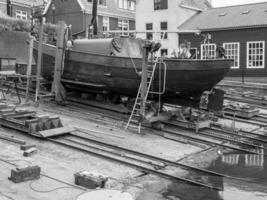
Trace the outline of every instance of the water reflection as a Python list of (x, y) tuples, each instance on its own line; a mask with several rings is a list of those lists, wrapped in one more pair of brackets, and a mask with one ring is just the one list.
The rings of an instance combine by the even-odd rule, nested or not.
[(221, 158), (221, 162), (225, 164), (232, 165), (238, 165), (239, 167), (243, 165), (243, 163), (245, 167), (254, 167), (263, 169), (264, 167), (264, 150), (262, 149), (256, 149), (258, 150), (254, 150), (259, 154), (247, 154), (243, 155), (237, 154), (227, 154), (222, 156)]
[[(246, 181), (242, 181), (231, 179), (225, 179), (217, 177), (208, 177), (202, 178), (203, 182), (216, 186), (220, 186), (224, 188), (224, 192), (213, 191), (203, 188), (197, 187), (182, 183), (173, 183), (163, 195), (170, 197), (176, 197), (182, 200), (229, 200), (237, 199), (248, 200), (258, 200), (267, 199), (266, 182), (267, 184), (267, 163), (264, 159), (264, 154), (266, 154), (263, 149), (259, 149), (256, 151), (260, 154), (239, 154), (239, 152), (233, 152), (225, 154), (220, 156), (214, 161), (213, 161), (208, 169), (214, 171), (225, 174), (235, 177), (246, 179)], [(189, 174), (189, 178), (190, 176), (193, 174)]]

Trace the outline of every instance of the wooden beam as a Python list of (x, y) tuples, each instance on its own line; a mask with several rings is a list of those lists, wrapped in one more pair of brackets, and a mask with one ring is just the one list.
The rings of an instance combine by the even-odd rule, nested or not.
[(40, 20), (39, 36), (38, 53), (37, 69), (36, 76), (36, 89), (35, 102), (39, 101), (38, 100), (38, 98), (40, 87), (40, 78), (41, 74), (42, 58), (42, 51), (43, 35), (43, 28), (44, 30), (43, 21), (43, 17), (41, 17)]
[(26, 94), (26, 98), (25, 101), (27, 102), (29, 101), (30, 87), (31, 79), (32, 71), (32, 67), (33, 51), (33, 43), (34, 38), (31, 36), (30, 35), (29, 41), (28, 56), (28, 60), (27, 71), (26, 75), (27, 79)]
[(57, 33), (57, 46), (55, 63), (54, 72), (54, 77), (52, 86), (52, 90), (51, 92), (55, 94), (55, 99), (57, 102), (61, 102), (63, 100), (62, 97), (62, 92), (61, 77), (63, 69), (65, 56), (64, 54), (65, 52), (64, 46), (65, 38), (65, 27), (66, 25), (64, 21), (60, 21), (58, 22)]

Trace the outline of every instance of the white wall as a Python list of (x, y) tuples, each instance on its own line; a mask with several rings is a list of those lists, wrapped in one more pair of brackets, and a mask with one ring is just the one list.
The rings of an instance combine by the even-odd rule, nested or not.
[[(158, 10), (154, 11), (154, 0), (137, 0), (136, 9), (136, 31), (146, 31), (146, 23), (153, 23), (153, 31), (160, 31), (160, 22), (168, 21), (168, 31), (177, 31), (179, 26), (188, 19), (194, 15), (196, 11), (180, 7), (181, 0), (168, 0), (168, 9), (162, 10)], [(168, 49), (168, 55), (170, 55), (172, 49), (177, 49), (178, 45), (178, 33), (168, 33), (168, 39), (164, 40), (162, 48)], [(138, 34), (138, 37), (145, 38), (145, 34)], [(159, 34), (156, 35), (159, 36)]]

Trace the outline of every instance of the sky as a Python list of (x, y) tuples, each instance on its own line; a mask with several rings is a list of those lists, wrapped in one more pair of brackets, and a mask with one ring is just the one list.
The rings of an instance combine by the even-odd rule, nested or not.
[(246, 4), (251, 3), (263, 2), (267, 2), (267, 0), (211, 0), (212, 2), (213, 7), (229, 6), (234, 5)]

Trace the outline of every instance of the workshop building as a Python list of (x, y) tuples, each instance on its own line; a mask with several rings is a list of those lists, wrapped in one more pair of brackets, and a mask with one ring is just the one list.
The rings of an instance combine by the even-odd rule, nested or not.
[[(232, 69), (228, 75), (228, 76), (241, 77), (264, 77), (267, 75), (266, 60), (267, 59), (266, 50), (267, 20), (266, 22), (267, 12), (267, 2), (263, 3), (258, 3), (234, 6), (209, 9), (198, 13), (192, 17), (179, 27), (179, 30), (200, 30), (202, 33), (181, 33), (179, 36), (179, 43), (183, 43), (187, 41), (191, 41), (191, 47), (197, 55), (196, 58), (208, 59), (216, 56), (215, 49), (216, 51), (217, 46), (223, 46), (226, 51), (226, 57), (234, 59)], [(203, 41), (205, 38), (209, 40), (209, 43)]]
[[(61, 20), (65, 21), (67, 25), (72, 25), (72, 31), (73, 35), (79, 35), (84, 36), (86, 28), (88, 28), (92, 18), (92, 0), (76, 0), (66, 1), (50, 0), (48, 3), (44, 12), (46, 16), (46, 21), (54, 24)], [(131, 30), (135, 30), (135, 0), (99, 0), (98, 3), (98, 20), (97, 20), (99, 32), (116, 30), (126, 31)]]

